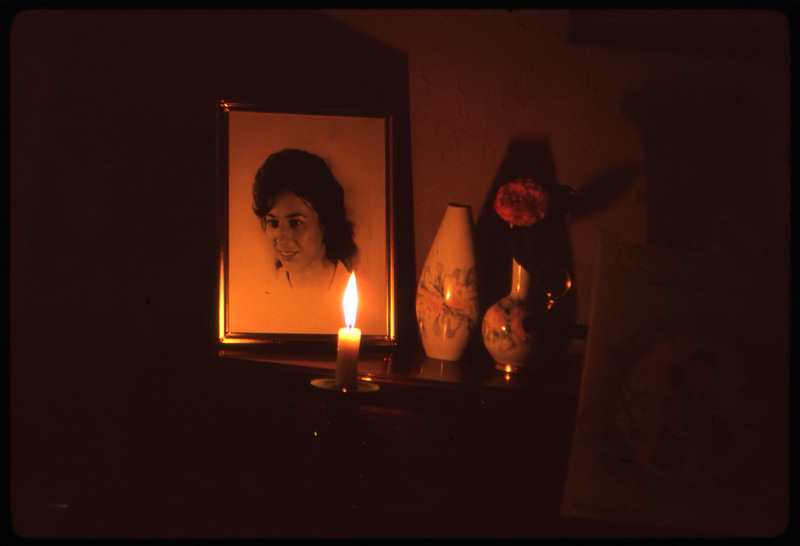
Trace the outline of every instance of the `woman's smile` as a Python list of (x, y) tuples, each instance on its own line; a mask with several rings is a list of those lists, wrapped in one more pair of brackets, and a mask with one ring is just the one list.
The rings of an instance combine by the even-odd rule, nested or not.
[(274, 204), (266, 216), (266, 233), (275, 250), (278, 259), (288, 273), (298, 273), (305, 270), (310, 266), (320, 265), (319, 262), (326, 259), (323, 238), (323, 230), (319, 222), (318, 213), (302, 199), (290, 192), (284, 192), (276, 197)]
[(278, 250), (278, 255), (282, 262), (286, 261), (290, 261), (300, 252), (296, 251)]

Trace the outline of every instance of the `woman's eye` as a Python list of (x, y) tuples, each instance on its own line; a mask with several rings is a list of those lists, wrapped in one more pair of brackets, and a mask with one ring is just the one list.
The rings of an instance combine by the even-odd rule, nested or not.
[(278, 227), (279, 223), (277, 219), (268, 219), (266, 222), (267, 226), (269, 226), (271, 228), (275, 229)]
[(301, 226), (302, 224), (303, 226), (303, 221), (299, 219), (291, 219), (289, 223), (292, 228), (296, 228)]

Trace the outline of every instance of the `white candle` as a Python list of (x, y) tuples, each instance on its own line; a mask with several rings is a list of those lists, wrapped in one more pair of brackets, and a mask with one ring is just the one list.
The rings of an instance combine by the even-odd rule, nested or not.
[(356, 382), (356, 374), (361, 335), (361, 331), (354, 327), (358, 303), (358, 296), (354, 273), (352, 273), (343, 298), (343, 308), (346, 327), (339, 330), (338, 335), (336, 369), (334, 383), (336, 387), (347, 388), (355, 387)]

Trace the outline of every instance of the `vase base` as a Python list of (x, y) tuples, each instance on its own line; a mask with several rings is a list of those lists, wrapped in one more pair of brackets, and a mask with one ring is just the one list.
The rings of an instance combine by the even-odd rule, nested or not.
[(522, 367), (520, 366), (516, 366), (508, 364), (498, 363), (496, 361), (495, 366), (496, 370), (502, 371), (508, 373), (515, 373), (519, 371)]

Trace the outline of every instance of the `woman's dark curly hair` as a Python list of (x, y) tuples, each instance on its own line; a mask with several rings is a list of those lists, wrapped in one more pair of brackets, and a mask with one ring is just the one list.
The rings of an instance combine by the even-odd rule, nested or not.
[[(327, 258), (335, 264), (338, 260), (344, 264), (348, 271), (352, 270), (358, 249), (353, 237), (353, 224), (347, 218), (344, 202), (344, 190), (336, 179), (327, 163), (320, 156), (298, 149), (285, 149), (270, 155), (256, 173), (253, 188), (254, 212), (261, 222), (262, 229), (266, 228), (266, 216), (273, 207), (277, 196), (286, 191), (293, 193), (302, 199), (318, 213), (319, 221), (323, 229), (323, 241)], [(279, 260), (275, 266), (280, 267)]]

